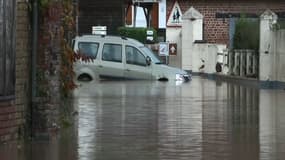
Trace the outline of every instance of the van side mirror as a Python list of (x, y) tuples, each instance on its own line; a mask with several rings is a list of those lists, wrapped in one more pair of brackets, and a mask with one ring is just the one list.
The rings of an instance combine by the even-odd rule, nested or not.
[(146, 63), (148, 66), (151, 65), (151, 59), (148, 55), (146, 58)]

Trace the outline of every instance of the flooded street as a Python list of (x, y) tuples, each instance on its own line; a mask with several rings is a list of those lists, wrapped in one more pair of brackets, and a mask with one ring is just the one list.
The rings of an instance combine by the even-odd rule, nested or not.
[(48, 142), (33, 142), (20, 147), (16, 145), (6, 145), (0, 146), (0, 154), (1, 160), (12, 159), (28, 160), (32, 159), (51, 160), (71, 159), (88, 160), (193, 160), (281, 160), (285, 159), (285, 90), (264, 90), (232, 83), (220, 82), (194, 77), (192, 81), (180, 84), (173, 82), (139, 81), (104, 81), (93, 83), (83, 83), (75, 92), (75, 106), (78, 111), (75, 128)]

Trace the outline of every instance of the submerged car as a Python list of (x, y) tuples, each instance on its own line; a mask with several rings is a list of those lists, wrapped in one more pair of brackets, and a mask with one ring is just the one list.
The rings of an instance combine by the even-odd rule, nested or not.
[(76, 37), (73, 42), (73, 47), (75, 54), (79, 55), (83, 55), (75, 62), (74, 67), (75, 72), (77, 80), (85, 80), (104, 79), (108, 78), (117, 79), (140, 79), (161, 80), (168, 81), (166, 80), (189, 81), (192, 77), (185, 71), (181, 69), (168, 66), (162, 63), (156, 55), (148, 48), (138, 41), (130, 38), (115, 36), (84, 35)]

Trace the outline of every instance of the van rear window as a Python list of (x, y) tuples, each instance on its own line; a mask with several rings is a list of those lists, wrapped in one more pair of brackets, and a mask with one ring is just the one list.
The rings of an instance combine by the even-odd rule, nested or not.
[(98, 51), (99, 45), (98, 43), (90, 42), (79, 42), (78, 44), (78, 48), (80, 53), (85, 55), (86, 56), (91, 57), (95, 59), (96, 59), (96, 58)]

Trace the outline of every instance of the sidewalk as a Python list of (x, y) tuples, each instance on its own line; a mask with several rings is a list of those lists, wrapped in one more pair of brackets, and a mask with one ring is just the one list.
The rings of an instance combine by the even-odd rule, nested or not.
[(192, 73), (193, 76), (199, 76), (204, 77), (210, 79), (222, 81), (235, 83), (240, 84), (247, 86), (256, 87), (262, 89), (281, 89), (285, 90), (285, 82), (275, 81), (260, 81), (256, 78), (243, 77), (228, 75), (216, 73), (210, 74), (200, 73), (202, 74), (196, 73)]

